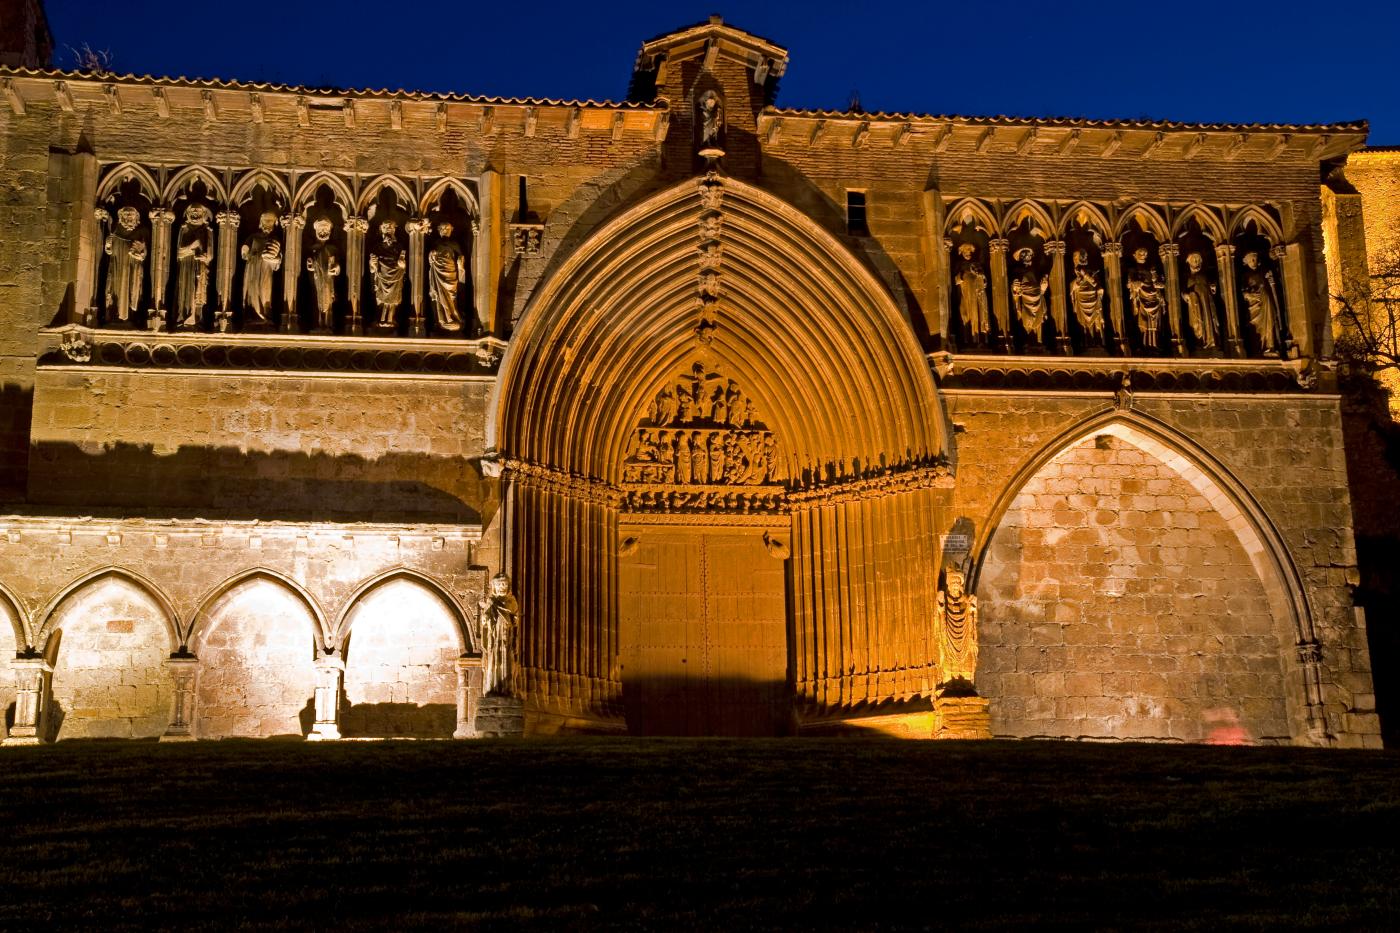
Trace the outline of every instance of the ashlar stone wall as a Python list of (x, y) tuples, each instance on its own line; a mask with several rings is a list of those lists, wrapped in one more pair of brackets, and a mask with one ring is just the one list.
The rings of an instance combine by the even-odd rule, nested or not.
[(989, 698), (996, 735), (1234, 742), (1287, 741), (1289, 733), (1280, 660), (1292, 646), (1280, 644), (1265, 593), (1236, 535), (1210, 503), (1162, 461), (1114, 436), (1087, 439), (1056, 457), (1023, 486), (995, 533), (981, 574), (982, 650), (977, 680), (980, 693)]

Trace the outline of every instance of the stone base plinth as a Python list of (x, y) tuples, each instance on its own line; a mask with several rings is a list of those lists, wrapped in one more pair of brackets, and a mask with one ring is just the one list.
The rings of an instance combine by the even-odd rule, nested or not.
[(987, 739), (991, 737), (989, 708), (988, 699), (975, 696), (936, 696), (934, 702), (934, 737), (940, 739)]
[(191, 742), (196, 741), (196, 737), (187, 732), (181, 733), (166, 733), (161, 735), (158, 739), (158, 743), (168, 743)]
[(487, 696), (480, 700), (476, 711), (475, 728), (477, 737), (504, 737), (524, 735), (524, 705), (522, 699), (511, 697)]
[(43, 744), (39, 737), (32, 735), (12, 735), (5, 738), (0, 744), (0, 746), (10, 747), (21, 746), (35, 746)]

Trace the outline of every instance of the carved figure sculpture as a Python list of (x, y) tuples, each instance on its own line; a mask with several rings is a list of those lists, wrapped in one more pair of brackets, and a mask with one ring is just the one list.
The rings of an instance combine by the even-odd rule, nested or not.
[(723, 442), (719, 434), (712, 434), (709, 439), (708, 449), (709, 469), (709, 484), (719, 484), (725, 481), (726, 475), (726, 460)]
[(704, 436), (699, 432), (694, 432), (691, 438), (693, 454), (692, 465), (692, 474), (694, 482), (707, 485), (710, 481), (709, 462)]
[(330, 219), (323, 217), (314, 221), (312, 226), (315, 239), (306, 261), (306, 267), (312, 278), (316, 296), (317, 318), (317, 329), (327, 332), (331, 331), (333, 322), (332, 311), (335, 295), (335, 280), (342, 272), (337, 249), (331, 241), (332, 223)]
[(213, 258), (213, 235), (210, 225), (212, 217), (209, 208), (199, 203), (193, 203), (186, 208), (176, 247), (177, 272), (176, 308), (183, 328), (197, 328), (207, 300), (210, 264)]
[(945, 585), (937, 596), (936, 615), (940, 654), (940, 678), (943, 683), (960, 680), (972, 683), (976, 670), (978, 653), (977, 632), (977, 598), (965, 592), (965, 575), (960, 570), (948, 569), (945, 575)]
[(689, 484), (692, 480), (692, 467), (693, 451), (689, 436), (684, 432), (677, 432), (675, 440), (675, 465), (673, 481), (679, 484)]
[(1203, 258), (1199, 252), (1192, 252), (1186, 258), (1188, 270), (1182, 297), (1187, 309), (1189, 324), (1201, 349), (1214, 349), (1218, 344), (1218, 324), (1215, 307), (1215, 298), (1217, 286), (1204, 271)]
[(1276, 355), (1279, 351), (1279, 304), (1272, 272), (1262, 268), (1258, 253), (1250, 250), (1241, 258), (1245, 268), (1242, 284), (1242, 293), (1252, 326), (1259, 340), (1262, 353)]
[(402, 302), (404, 277), (407, 266), (406, 250), (402, 249), (398, 241), (396, 220), (385, 219), (378, 224), (379, 237), (372, 245), (369, 252), (369, 267), (373, 281), (375, 300), (379, 310), (378, 326), (382, 328), (396, 327), (395, 315)]
[(723, 126), (723, 104), (719, 94), (714, 90), (707, 90), (697, 101), (697, 120), (701, 129), (700, 155), (708, 157), (723, 156), (722, 130)]
[(281, 267), (283, 254), (282, 242), (276, 234), (277, 215), (271, 211), (265, 211), (260, 214), (258, 228), (241, 247), (240, 253), (245, 262), (243, 277), (243, 305), (248, 317), (247, 323), (255, 325), (269, 322), (272, 311), (273, 291), (273, 275)]
[(1097, 273), (1089, 267), (1087, 251), (1080, 249), (1073, 252), (1073, 279), (1070, 285), (1070, 301), (1076, 317), (1087, 337), (1097, 342), (1102, 342), (1105, 327), (1103, 308), (1104, 291)]
[(1039, 342), (1047, 310), (1048, 277), (1037, 277), (1033, 266), (1034, 252), (1029, 248), (1023, 248), (1015, 255), (1021, 266), (1012, 282), (1012, 298), (1019, 320), (1029, 340)]
[(518, 603), (512, 594), (509, 577), (503, 573), (498, 573), (490, 580), (488, 596), (479, 601), (475, 638), (482, 654), (483, 695), (515, 696), (515, 677), (519, 611)]
[(1162, 275), (1156, 268), (1149, 264), (1149, 250), (1145, 247), (1138, 247), (1134, 253), (1135, 265), (1128, 275), (1127, 282), (1130, 301), (1145, 346), (1155, 350), (1158, 346), (1158, 331), (1164, 304)]
[(460, 284), (466, 278), (465, 259), (461, 246), (452, 239), (453, 225), (444, 219), (437, 224), (438, 241), (428, 253), (428, 267), (430, 287), (430, 298), (434, 307), (438, 326), (447, 331), (461, 331), (464, 321), (458, 309), (458, 292)]
[(144, 265), (148, 252), (148, 237), (140, 227), (140, 213), (135, 207), (125, 206), (118, 210), (116, 227), (105, 240), (104, 251), (109, 257), (105, 293), (105, 305), (108, 323), (115, 321), (124, 326), (129, 323), (131, 314), (138, 309), (142, 295)]
[(976, 246), (972, 243), (962, 243), (957, 250), (962, 261), (954, 281), (959, 288), (960, 302), (959, 306), (963, 322), (969, 328), (972, 341), (980, 346), (985, 342), (990, 326), (990, 320), (987, 298), (987, 277), (981, 265), (976, 258)]

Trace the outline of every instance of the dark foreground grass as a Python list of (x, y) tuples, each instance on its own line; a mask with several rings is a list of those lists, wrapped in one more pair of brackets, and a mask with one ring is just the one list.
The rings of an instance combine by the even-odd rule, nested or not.
[(654, 929), (815, 928), (1185, 927), (1400, 929), (1400, 756), (1390, 753), (1017, 743), (902, 743), (878, 741), (593, 741), (302, 744), (230, 742), (177, 746), (94, 743), (0, 752), (0, 926), (8, 929), (274, 926), (330, 929), (508, 927), (552, 930), (600, 926)]

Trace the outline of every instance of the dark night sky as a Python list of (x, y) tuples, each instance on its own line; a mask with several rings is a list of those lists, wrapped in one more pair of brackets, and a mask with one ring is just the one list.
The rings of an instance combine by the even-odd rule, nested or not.
[(73, 66), (69, 45), (111, 50), (117, 71), (358, 88), (382, 87), (506, 96), (621, 99), (641, 41), (720, 12), (727, 22), (787, 46), (792, 58), (777, 101), (784, 106), (845, 108), (856, 90), (865, 109), (972, 115), (1143, 117), (1215, 122), (1330, 122), (1370, 119), (1372, 144), (1400, 143), (1400, 81), (1393, 76), (1395, 37), (1400, 31), (1400, 4), (1393, 1), (1306, 3), (1295, 0), (1244, 3), (1062, 2), (861, 2), (857, 0), (809, 0), (803, 3), (627, 1), (602, 4), (530, 2), (476, 4), (443, 0), (358, 2), (167, 0), (46, 0), (60, 67)]

